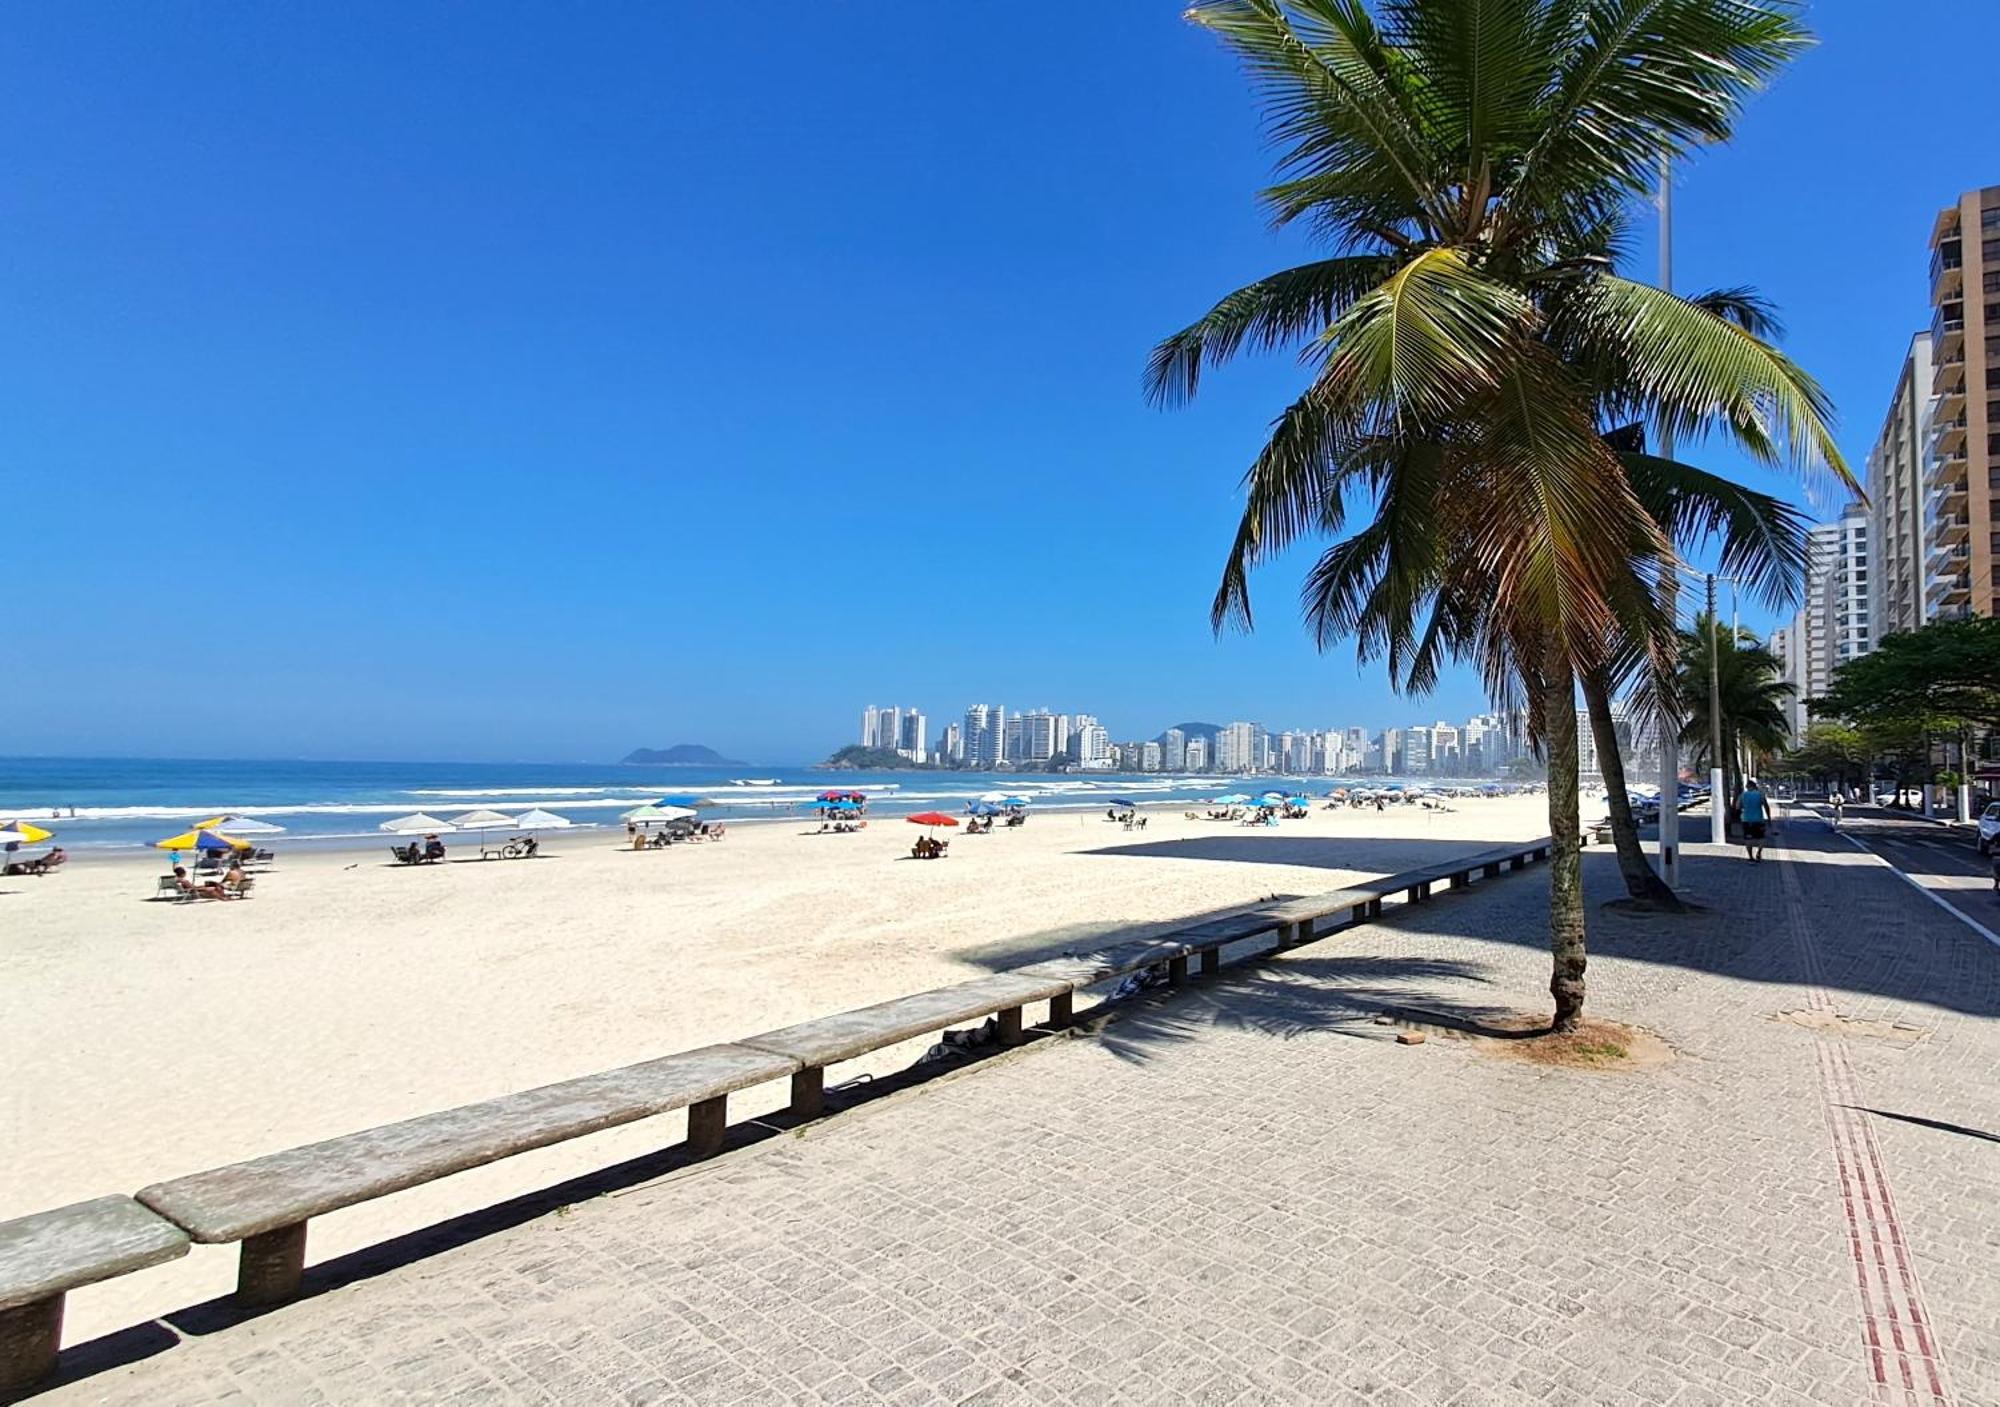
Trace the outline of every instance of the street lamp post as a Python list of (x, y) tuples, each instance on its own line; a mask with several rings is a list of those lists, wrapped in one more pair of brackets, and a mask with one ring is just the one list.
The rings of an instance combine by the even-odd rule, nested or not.
[[(1661, 878), (1670, 888), (1677, 885), (1680, 841), (1678, 718), (1668, 695), (1663, 691), (1658, 724), (1661, 765), (1659, 839)], [(1661, 289), (1670, 293), (1673, 283), (1672, 254), (1672, 189), (1671, 154), (1663, 148), (1660, 158), (1659, 199), (1659, 281)], [(1666, 574), (1666, 605), (1669, 618), (1677, 620), (1677, 582), (1673, 571)], [(1671, 429), (1662, 426), (1659, 449), (1663, 457), (1672, 460), (1675, 450)]]

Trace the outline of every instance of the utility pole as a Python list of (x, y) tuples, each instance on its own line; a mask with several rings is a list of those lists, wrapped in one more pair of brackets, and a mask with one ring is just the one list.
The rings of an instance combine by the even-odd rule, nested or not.
[(1718, 614), (1715, 573), (1706, 575), (1706, 593), (1710, 646), (1711, 798), (1711, 827), (1710, 844), (1726, 844), (1726, 806), (1722, 743), (1722, 723), (1720, 711)]
[[(1658, 722), (1661, 769), (1659, 835), (1661, 878), (1670, 888), (1677, 886), (1680, 837), (1679, 814), (1679, 788), (1678, 713), (1670, 691), (1662, 691)], [(1659, 196), (1659, 286), (1665, 292), (1673, 291), (1672, 245), (1672, 177), (1670, 152), (1663, 148), (1660, 155)], [(1677, 604), (1678, 578), (1671, 560), (1664, 575), (1667, 615), (1676, 632), (1678, 628)], [(1659, 451), (1663, 458), (1672, 459), (1675, 451), (1671, 430), (1662, 426)]]

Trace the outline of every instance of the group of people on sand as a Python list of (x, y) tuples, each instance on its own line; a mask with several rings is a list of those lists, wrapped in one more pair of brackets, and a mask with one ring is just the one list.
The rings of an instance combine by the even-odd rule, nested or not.
[(177, 891), (187, 897), (218, 900), (231, 900), (245, 897), (250, 881), (242, 867), (240, 859), (232, 857), (228, 869), (220, 879), (208, 878), (198, 882), (191, 878), (185, 866), (176, 863), (172, 871)]
[(948, 842), (926, 835), (917, 838), (912, 847), (912, 858), (925, 859), (941, 858), (945, 855)]

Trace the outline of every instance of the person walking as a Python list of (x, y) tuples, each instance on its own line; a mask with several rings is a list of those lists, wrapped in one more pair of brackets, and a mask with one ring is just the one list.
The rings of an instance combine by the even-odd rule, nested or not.
[(1739, 798), (1738, 807), (1748, 859), (1754, 863), (1762, 861), (1768, 822), (1768, 804), (1756, 778), (1749, 778)]
[(1836, 833), (1840, 831), (1845, 805), (1844, 788), (1836, 787), (1830, 791), (1830, 803), (1832, 828)]

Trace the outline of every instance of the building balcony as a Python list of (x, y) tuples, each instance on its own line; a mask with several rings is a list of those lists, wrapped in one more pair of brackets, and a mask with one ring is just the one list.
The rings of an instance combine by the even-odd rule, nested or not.
[(1938, 356), (1934, 361), (1932, 393), (1942, 397), (1954, 393), (1963, 394), (1965, 386), (1965, 368), (1962, 348), (1949, 356)]
[(1941, 300), (1958, 297), (1962, 294), (1963, 282), (1962, 260), (1955, 257), (1948, 260), (1934, 255), (1932, 267), (1931, 301), (1935, 304)]
[(1962, 606), (1969, 608), (1971, 601), (1971, 585), (1969, 573), (1933, 578), (1926, 591), (1926, 604), (1933, 613), (1942, 617), (1953, 608)]
[(1934, 456), (1928, 465), (1924, 482), (1927, 488), (1941, 495), (1956, 490), (1962, 492), (1967, 475), (1967, 462), (1963, 444), (1959, 448), (1951, 452)]
[(1957, 359), (1962, 360), (1964, 321), (1961, 304), (1950, 305), (1959, 310), (1956, 315), (1948, 316), (1941, 311), (1933, 320), (1931, 327), (1935, 359), (1939, 362), (1952, 361), (1955, 353), (1961, 354)]
[(1961, 363), (1954, 377), (1955, 385), (1939, 393), (1939, 402), (1933, 416), (1938, 420), (1958, 416), (1962, 422), (1966, 404), (1963, 368)]
[(1932, 573), (1938, 577), (1955, 576), (1969, 569), (1970, 557), (1969, 545), (1963, 543), (1955, 545), (1942, 543), (1932, 548), (1927, 559)]
[(1932, 531), (1935, 541), (1942, 546), (1966, 543), (1969, 537), (1969, 521), (1963, 513), (1940, 514), (1932, 523)]
[(1949, 419), (1941, 419), (1933, 421), (1932, 448), (1934, 453), (1942, 455), (1952, 450), (1964, 447), (1967, 423), (1966, 416), (1962, 413)]

